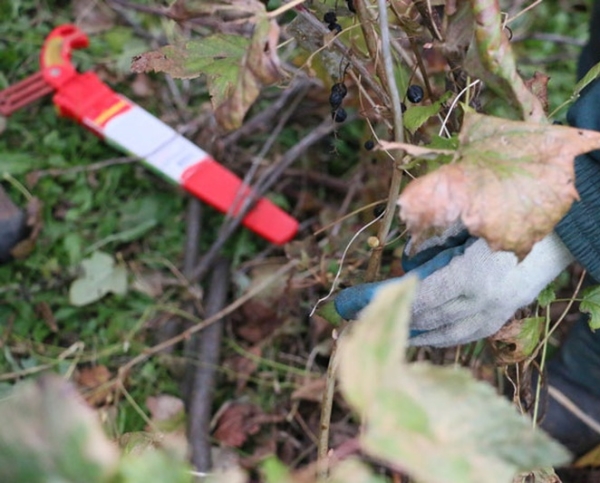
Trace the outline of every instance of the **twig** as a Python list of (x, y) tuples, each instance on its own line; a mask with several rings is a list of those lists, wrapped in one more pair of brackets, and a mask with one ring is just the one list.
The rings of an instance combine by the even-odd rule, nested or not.
[(97, 171), (105, 168), (111, 166), (124, 164), (128, 164), (139, 161), (139, 158), (133, 157), (118, 157), (94, 163), (72, 167), (65, 169), (52, 168), (50, 169), (33, 171), (32, 173), (38, 178), (45, 176), (58, 176), (83, 172), (88, 172)]
[(428, 29), (434, 38), (442, 43), (444, 41), (443, 37), (440, 31), (441, 21), (438, 14), (431, 8), (431, 4), (429, 1), (421, 0), (416, 0), (414, 4)]
[(188, 210), (186, 216), (186, 235), (184, 256), (183, 273), (186, 278), (188, 279), (198, 259), (200, 235), (201, 229), (202, 203), (196, 198), (190, 198), (188, 205)]
[(123, 379), (133, 367), (165, 349), (174, 345), (188, 338), (197, 332), (202, 330), (236, 310), (245, 303), (266, 289), (273, 283), (280, 279), (284, 275), (289, 272), (299, 263), (298, 260), (292, 260), (280, 268), (272, 275), (250, 290), (225, 308), (202, 322), (187, 329), (172, 338), (150, 348), (132, 359), (119, 369), (118, 379)]
[[(390, 99), (388, 95), (382, 88), (380, 84), (373, 79), (373, 76), (365, 65), (365, 61), (352, 51), (353, 50), (344, 45), (339, 39), (335, 38), (331, 42), (331, 46), (348, 59), (354, 69), (360, 74), (361, 78), (375, 93), (379, 98), (381, 104), (388, 106), (390, 103)], [(297, 13), (307, 21), (319, 34), (323, 35), (328, 33), (327, 27), (321, 22), (310, 12), (302, 8), (298, 8)]]
[(332, 190), (338, 191), (341, 193), (346, 193), (349, 187), (349, 182), (338, 177), (332, 176), (316, 171), (311, 171), (304, 169), (291, 168), (285, 171), (285, 175), (289, 177), (301, 177), (322, 186)]
[[(195, 351), (198, 355), (198, 367), (193, 363), (189, 365), (194, 367), (194, 375), (187, 413), (189, 418), (188, 427), (188, 437), (191, 447), (191, 462), (198, 471), (208, 471), (212, 468), (211, 457), (211, 446), (209, 438), (212, 404), (216, 373), (216, 369), (219, 362), (223, 320), (221, 319), (200, 333), (196, 343)], [(205, 311), (208, 317), (215, 315), (222, 310), (225, 304), (229, 285), (230, 269), (229, 262), (221, 258), (216, 264), (210, 280)]]
[[(187, 289), (190, 290), (189, 276), (198, 259), (198, 251), (201, 221), (202, 205), (198, 199), (190, 197), (186, 214), (186, 235), (184, 251), (183, 276), (175, 266), (170, 266), (171, 270)], [(180, 317), (171, 317), (162, 324), (157, 332), (156, 338), (158, 342), (162, 342), (171, 338), (181, 329), (182, 321)], [(186, 310), (194, 311), (194, 306), (191, 304), (186, 304)], [(174, 347), (169, 347), (165, 352), (171, 352)]]
[[(535, 405), (533, 411), (532, 424), (535, 429), (538, 421), (539, 404), (541, 392), (542, 383), (539, 379), (536, 387), (535, 398)], [(542, 350), (540, 366), (539, 370), (540, 374), (543, 374), (546, 361), (548, 343), (544, 343), (542, 346)], [(544, 333), (547, 334), (549, 333), (550, 325), (550, 311), (546, 311), (546, 317)]]
[(271, 103), (262, 111), (246, 121), (240, 128), (226, 135), (223, 139), (224, 145), (234, 145), (242, 138), (252, 135), (257, 131), (267, 129), (273, 118), (277, 118), (280, 114), (282, 110), (297, 93), (306, 86), (309, 87), (313, 84), (312, 80), (305, 77), (296, 77), (295, 81), (281, 93), (277, 100)]
[(583, 411), (562, 392), (553, 386), (548, 386), (548, 394), (555, 399), (558, 403), (574, 415), (578, 419), (581, 421), (591, 429), (598, 434), (600, 434), (600, 422), (599, 422), (592, 418)]
[[(383, 251), (395, 213), (397, 199), (400, 192), (402, 177), (402, 159), (404, 155), (404, 151), (396, 151), (394, 155), (394, 162), (386, 209), (379, 228), (378, 235), (379, 245), (373, 249), (369, 262), (366, 275), (366, 280), (371, 281), (376, 279), (380, 267)], [(390, 34), (389, 30), (386, 0), (378, 0), (379, 14), (379, 22), (381, 34), (381, 48), (385, 72), (390, 91), (388, 93), (392, 100), (392, 108), (394, 127), (394, 141), (404, 143), (404, 133), (401, 103), (394, 74), (393, 58), (390, 47)]]
[(374, 27), (374, 23), (371, 16), (368, 11), (367, 5), (365, 0), (355, 0), (354, 4), (369, 54), (369, 56), (374, 64), (377, 75), (381, 84), (386, 92), (390, 93), (390, 86), (386, 74), (384, 65), (381, 60), (380, 51), (378, 47), (379, 41)]
[(522, 42), (528, 40), (537, 40), (561, 44), (573, 45), (578, 47), (582, 47), (586, 44), (585, 40), (559, 34), (549, 33), (543, 33), (529, 33), (517, 36), (515, 36), (511, 39), (511, 43)]
[[(291, 103), (283, 112), (279, 114), (279, 119), (276, 125), (258, 153), (254, 158), (250, 167), (245, 175), (243, 180), (246, 185), (250, 185), (255, 174), (264, 158), (270, 150), (290, 118), (296, 110), (306, 95), (308, 90), (308, 85), (303, 85), (292, 99)], [(239, 194), (230, 209), (230, 214), (236, 211), (240, 206), (241, 200)]]
[(548, 342), (550, 337), (568, 314), (573, 304), (574, 304), (583, 285), (587, 272), (586, 270), (583, 270), (581, 274), (577, 284), (563, 311), (552, 328), (548, 331), (543, 340), (541, 340), (533, 353), (536, 354), (539, 350), (540, 346)]
[(193, 271), (191, 281), (200, 280), (207, 272), (210, 268), (216, 256), (220, 251), (225, 243), (241, 223), (246, 214), (251, 210), (253, 203), (269, 189), (286, 169), (313, 144), (332, 131), (336, 127), (330, 119), (326, 119), (318, 126), (298, 142), (289, 150), (285, 154), (271, 170), (266, 173), (253, 189), (253, 196), (248, 197), (247, 202), (240, 210), (235, 217), (230, 219), (227, 224), (219, 234), (216, 240)]
[(290, 0), (289, 2), (285, 3), (276, 9), (270, 12), (268, 12), (267, 16), (269, 19), (273, 19), (289, 10), (298, 6), (305, 2), (307, 0)]
[(338, 337), (334, 336), (331, 353), (326, 378), (326, 384), (322, 399), (320, 421), (320, 428), (317, 452), (318, 457), (317, 466), (317, 475), (319, 479), (327, 479), (329, 467), (328, 461), (330, 428), (332, 409), (335, 390), (336, 377), (338, 361), (337, 354), (337, 341)]

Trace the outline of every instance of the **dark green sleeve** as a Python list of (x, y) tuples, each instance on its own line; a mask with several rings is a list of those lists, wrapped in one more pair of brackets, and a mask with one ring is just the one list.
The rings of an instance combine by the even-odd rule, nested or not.
[[(594, 279), (600, 283), (600, 149), (580, 156), (575, 159), (576, 185), (580, 198), (556, 227), (557, 233), (572, 253)], [(575, 127), (600, 131), (600, 80), (596, 80), (588, 87), (570, 109), (567, 115), (568, 124)], [(595, 1), (590, 26), (590, 40), (582, 52), (578, 66), (578, 77), (580, 78), (594, 65), (600, 61), (600, 0)]]

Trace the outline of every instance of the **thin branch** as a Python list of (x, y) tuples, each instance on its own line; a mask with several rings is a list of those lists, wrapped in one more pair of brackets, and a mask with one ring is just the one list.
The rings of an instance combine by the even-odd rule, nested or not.
[[(194, 374), (187, 412), (188, 416), (188, 437), (191, 448), (191, 459), (192, 463), (198, 471), (210, 471), (212, 467), (211, 456), (211, 446), (209, 437), (213, 397), (216, 375), (220, 354), (221, 341), (223, 326), (223, 319), (220, 319), (200, 333), (193, 344), (197, 358), (192, 359), (189, 367), (193, 370)], [(229, 287), (230, 269), (229, 262), (221, 258), (216, 264), (210, 280), (205, 311), (208, 317), (213, 316), (221, 311), (225, 304)]]
[(318, 457), (317, 464), (317, 475), (319, 479), (327, 479), (329, 468), (329, 441), (331, 418), (334, 395), (338, 362), (337, 351), (337, 337), (334, 336), (330, 358), (326, 378), (326, 384), (322, 398), (320, 420), (320, 428), (317, 453)]
[(390, 86), (388, 82), (384, 64), (382, 62), (378, 45), (379, 41), (373, 20), (368, 8), (365, 0), (355, 0), (354, 4), (369, 54), (369, 56), (374, 64), (377, 75), (381, 84), (386, 92), (390, 94)]
[(313, 144), (328, 134), (335, 128), (335, 124), (329, 119), (326, 119), (318, 126), (298, 142), (289, 150), (285, 154), (265, 175), (253, 188), (253, 196), (248, 197), (245, 204), (236, 215), (234, 218), (230, 218), (228, 222), (220, 232), (216, 240), (193, 271), (191, 280), (198, 280), (202, 278), (210, 268), (215, 258), (231, 235), (239, 226), (246, 215), (251, 209), (254, 203), (268, 190), (274, 185), (281, 175), (287, 169)]
[[(382, 255), (395, 213), (402, 180), (402, 162), (404, 151), (395, 151), (392, 176), (385, 213), (381, 222), (378, 233), (379, 246), (374, 248), (370, 257), (366, 275), (366, 281), (375, 280), (379, 271)], [(392, 100), (391, 104), (393, 116), (395, 142), (404, 143), (404, 135), (403, 121), (400, 97), (395, 79), (393, 58), (390, 46), (390, 34), (389, 30), (386, 0), (378, 0), (379, 14), (379, 23), (381, 34), (381, 49), (387, 82), (390, 90), (388, 93)]]
[(36, 180), (44, 176), (59, 176), (84, 172), (91, 172), (100, 170), (110, 166), (135, 163), (139, 161), (139, 158), (135, 157), (120, 157), (116, 158), (113, 158), (89, 164), (71, 167), (65, 169), (53, 168), (42, 170), (32, 171), (31, 176)]
[(272, 284), (278, 281), (287, 273), (294, 269), (299, 262), (297, 260), (293, 260), (288, 263), (277, 270), (276, 272), (219, 312), (200, 323), (191, 327), (172, 338), (148, 349), (132, 359), (120, 368), (118, 378), (123, 379), (133, 367), (165, 349), (174, 345), (188, 338), (197, 332), (202, 330), (236, 310), (249, 300), (265, 290)]
[[(390, 99), (388, 95), (382, 88), (380, 84), (374, 79), (372, 74), (367, 67), (364, 60), (354, 53), (352, 49), (343, 44), (338, 38), (333, 38), (330, 45), (347, 59), (351, 64), (353, 69), (357, 71), (360, 75), (362, 80), (370, 89), (374, 91), (379, 98), (381, 104), (388, 106), (390, 103)], [(302, 8), (298, 8), (297, 13), (321, 35), (329, 33), (326, 26), (321, 22), (310, 12)]]

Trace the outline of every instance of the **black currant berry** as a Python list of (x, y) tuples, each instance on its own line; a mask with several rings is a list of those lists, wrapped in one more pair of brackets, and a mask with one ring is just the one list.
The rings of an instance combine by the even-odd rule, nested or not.
[(373, 208), (373, 213), (375, 217), (380, 217), (378, 216), (382, 215), (386, 208), (386, 203), (380, 203)]
[(346, 86), (342, 83), (337, 83), (332, 86), (330, 95), (329, 100), (330, 105), (332, 109), (336, 109), (340, 107), (344, 98), (347, 94), (347, 90)]
[(374, 141), (369, 139), (364, 144), (364, 148), (369, 151), (373, 149), (375, 146), (375, 145)]
[(324, 16), (324, 22), (328, 24), (333, 24), (337, 23), (337, 17), (334, 11), (328, 11)]
[(343, 108), (339, 108), (332, 112), (332, 117), (335, 122), (340, 123), (344, 122), (346, 120), (347, 116), (347, 112)]
[(342, 30), (342, 26), (336, 23), (331, 23), (328, 25), (328, 29), (331, 31), (335, 31), (336, 34), (339, 34)]
[(408, 88), (407, 93), (407, 99), (412, 103), (418, 103), (422, 101), (424, 97), (424, 92), (422, 88), (418, 85), (412, 85)]

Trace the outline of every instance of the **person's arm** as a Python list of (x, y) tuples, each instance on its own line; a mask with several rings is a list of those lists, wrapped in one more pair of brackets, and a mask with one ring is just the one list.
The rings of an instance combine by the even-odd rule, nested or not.
[[(577, 157), (575, 161), (576, 185), (580, 199), (574, 203), (567, 215), (556, 226), (556, 232), (575, 257), (595, 280), (600, 281), (600, 149)], [(576, 102), (568, 112), (567, 120), (570, 125), (575, 127), (600, 131), (600, 81), (595, 81)], [(600, 58), (600, 44), (596, 44), (596, 55)], [(596, 9), (600, 16), (599, 0)]]

